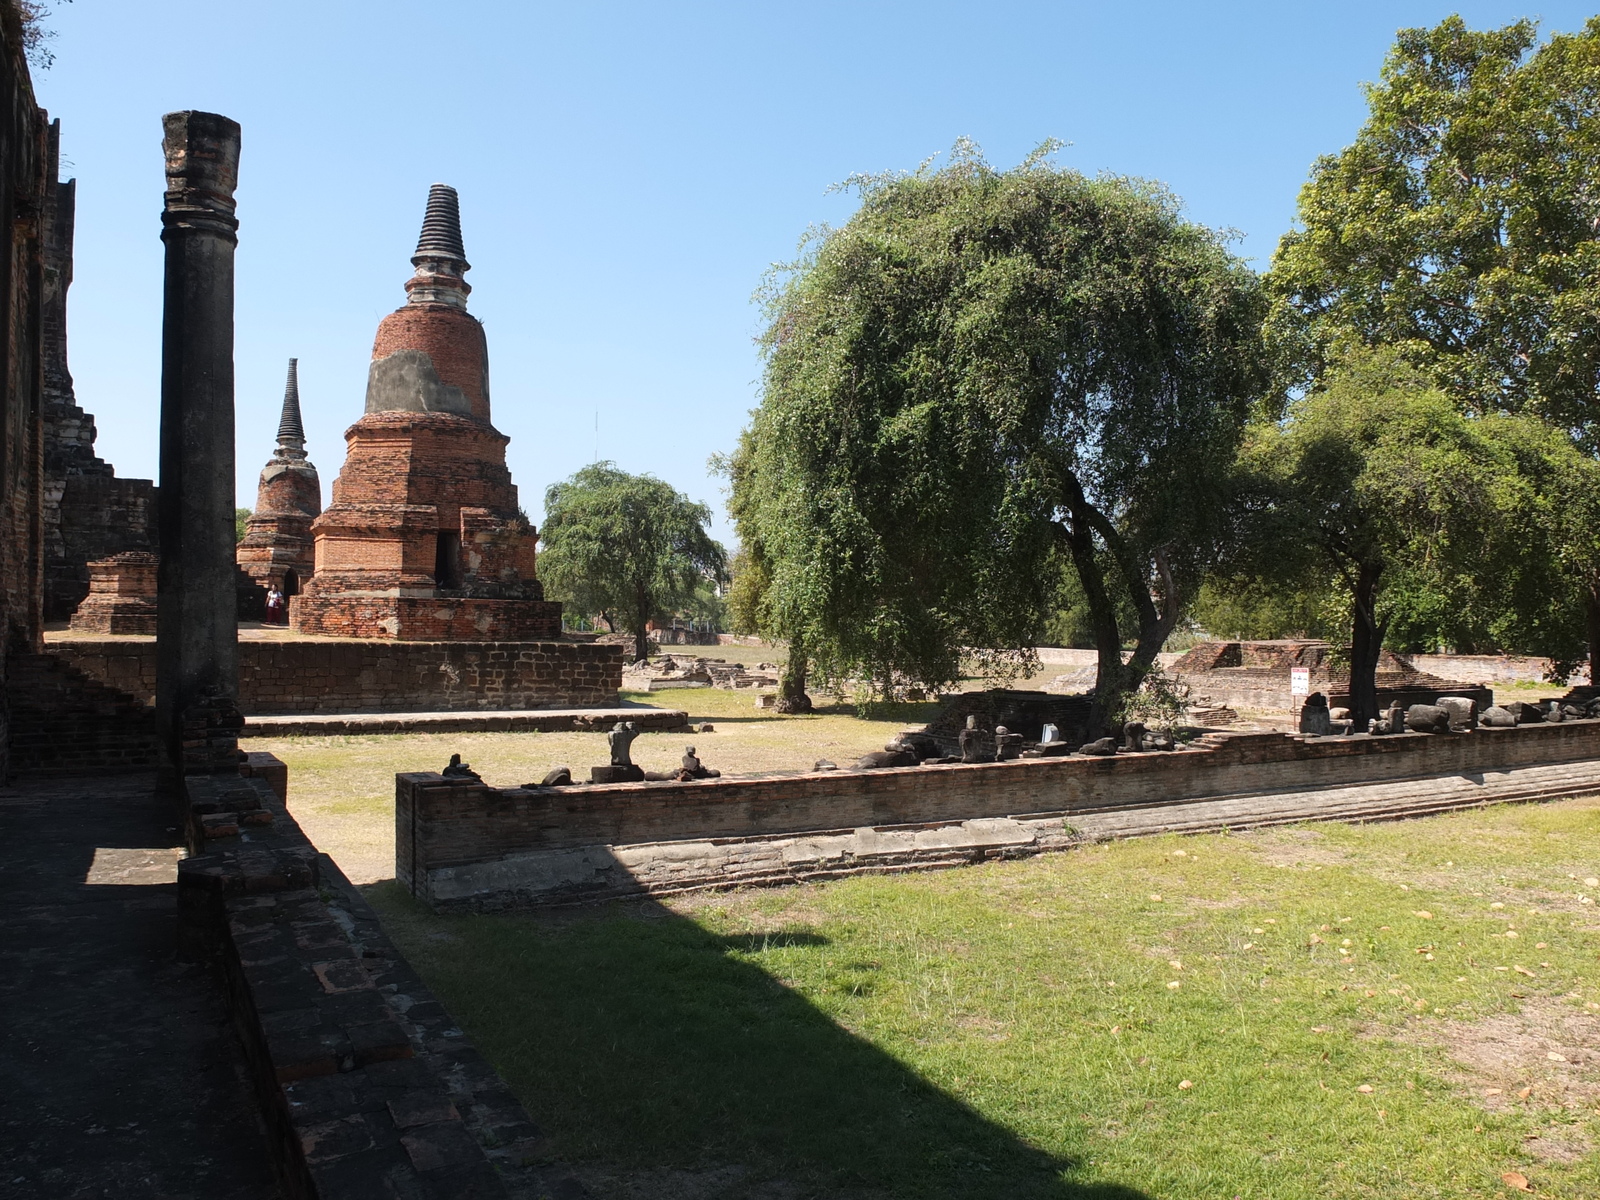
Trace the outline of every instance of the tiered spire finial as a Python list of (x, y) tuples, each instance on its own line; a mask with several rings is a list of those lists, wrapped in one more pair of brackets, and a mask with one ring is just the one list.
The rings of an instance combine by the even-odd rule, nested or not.
[(277, 436), (279, 453), (289, 457), (305, 458), (305, 437), (300, 410), (297, 371), (297, 358), (289, 358), (288, 369), (282, 411)]
[(430, 187), (424, 219), (416, 251), (411, 261), (417, 269), (414, 277), (405, 284), (410, 303), (443, 303), (464, 308), (471, 289), (463, 278), (470, 266), (465, 257), (460, 221), (458, 196), (455, 188), (436, 182)]

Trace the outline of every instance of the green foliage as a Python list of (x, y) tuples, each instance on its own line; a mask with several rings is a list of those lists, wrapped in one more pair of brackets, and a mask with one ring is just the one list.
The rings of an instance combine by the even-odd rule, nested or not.
[(732, 632), (742, 636), (760, 636), (764, 630), (762, 603), (770, 583), (764, 562), (743, 545), (734, 554), (729, 568), (730, 584), (727, 595), (728, 614)]
[(1379, 350), (1415, 367), (1465, 412), (1485, 417), (1509, 413), (1546, 422), (1482, 426), (1482, 436), (1497, 442), (1508, 472), (1487, 494), (1501, 522), (1502, 540), (1452, 579), (1425, 571), (1390, 580), (1391, 640), (1402, 645), (1516, 649), (1573, 663), (1587, 643), (1591, 656), (1600, 654), (1600, 565), (1587, 509), (1600, 433), (1600, 228), (1592, 186), (1600, 170), (1600, 18), (1540, 46), (1531, 20), (1480, 33), (1453, 16), (1434, 28), (1402, 30), (1369, 97), (1370, 115), (1352, 146), (1319, 160), (1300, 197), (1299, 228), (1282, 239), (1269, 276), (1271, 340), (1290, 384), (1316, 384), (1365, 351)]
[(646, 624), (697, 603), (697, 592), (710, 580), (721, 581), (725, 572), (725, 551), (705, 530), (712, 517), (708, 506), (694, 502), (655, 477), (629, 475), (608, 462), (585, 467), (572, 477), (547, 489), (540, 573), (548, 589), (581, 612), (594, 614), (634, 636), (636, 656), (645, 657), (648, 650)]
[(1141, 722), (1151, 731), (1174, 735), (1184, 718), (1192, 696), (1192, 689), (1180, 679), (1167, 675), (1160, 665), (1153, 665), (1140, 682), (1138, 688), (1127, 693), (1116, 715), (1118, 722)]
[[(1107, 699), (1125, 685), (1118, 651), (1125, 630), (1138, 638), (1135, 682), (1175, 622), (1181, 592), (1207, 553), (1221, 503), (1220, 483), (1261, 380), (1258, 338), (1263, 308), (1255, 278), (1211, 231), (1182, 220), (1176, 199), (1157, 184), (1121, 178), (1091, 178), (1047, 164), (1048, 144), (1011, 172), (995, 171), (964, 141), (944, 169), (854, 180), (863, 204), (846, 226), (813, 234), (799, 262), (775, 276), (768, 289), (764, 399), (728, 466), (740, 539), (766, 572), (762, 626), (804, 647), (828, 680), (873, 680), (882, 691), (901, 678), (940, 688), (959, 677), (963, 646), (1018, 651), (1033, 646), (1058, 603), (1058, 581), (1070, 561), (1091, 610)], [(1117, 606), (1125, 602), (1135, 619), (1119, 623)]]
[(1270, 328), (1295, 378), (1317, 380), (1355, 346), (1389, 347), (1436, 376), (1454, 399), (1475, 411), (1532, 410), (1595, 438), (1600, 365), (1600, 237), (1593, 188), (1600, 171), (1600, 17), (1576, 34), (1556, 36), (1539, 49), (1533, 21), (1477, 33), (1452, 16), (1432, 29), (1402, 30), (1369, 97), (1370, 117), (1351, 146), (1318, 160), (1299, 200), (1299, 229), (1284, 236), (1267, 279), (1274, 298)]
[(1290, 638), (1323, 638), (1337, 641), (1348, 633), (1348, 622), (1327, 611), (1327, 590), (1314, 582), (1276, 578), (1226, 577), (1220, 576), (1204, 581), (1188, 613), (1195, 622), (1214, 637), (1222, 639), (1267, 640)]
[(1351, 606), (1351, 707), (1358, 721), (1377, 715), (1372, 676), (1379, 650), (1397, 614), (1408, 611), (1435, 628), (1447, 623), (1454, 611), (1465, 611), (1481, 574), (1484, 546), (1495, 539), (1499, 523), (1491, 487), (1506, 464), (1486, 423), (1462, 416), (1452, 399), (1392, 354), (1357, 355), (1290, 408), (1286, 422), (1257, 424), (1241, 458), (1255, 570), (1246, 572), (1282, 591), (1331, 584)]
[(252, 509), (239, 507), (235, 511), (235, 523), (236, 543), (242, 541), (246, 533), (247, 524), (252, 515)]

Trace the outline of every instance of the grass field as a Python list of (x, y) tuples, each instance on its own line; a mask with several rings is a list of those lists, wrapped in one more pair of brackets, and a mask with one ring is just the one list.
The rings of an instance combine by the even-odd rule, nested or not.
[(1486, 1197), (1516, 1195), (1517, 1172), (1543, 1197), (1600, 1196), (1600, 1162), (1591, 1151), (1600, 1096), (1600, 926), (1590, 899), (1600, 887), (1600, 804), (1572, 801), (1373, 826), (1326, 825), (1248, 834), (1142, 840), (1009, 864), (537, 915), (435, 918), (389, 883), (368, 889), (396, 940), (553, 1137), (553, 1154), (577, 1165), (602, 1198), (887, 1197), (1221, 1198)]

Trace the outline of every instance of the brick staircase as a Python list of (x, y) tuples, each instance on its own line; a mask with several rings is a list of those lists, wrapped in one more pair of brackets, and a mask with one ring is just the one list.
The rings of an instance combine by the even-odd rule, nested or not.
[(97, 681), (51, 654), (15, 654), (6, 665), (5, 698), (9, 713), (10, 768), (14, 773), (63, 775), (146, 769), (156, 765), (158, 750), (154, 711), (129, 695)]

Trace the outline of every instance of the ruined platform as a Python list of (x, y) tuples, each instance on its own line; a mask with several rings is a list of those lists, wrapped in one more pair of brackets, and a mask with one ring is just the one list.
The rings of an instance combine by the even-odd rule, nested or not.
[(485, 911), (699, 889), (787, 883), (866, 873), (930, 869), (1065, 849), (1091, 840), (1331, 819), (1370, 820), (1422, 815), (1460, 807), (1600, 794), (1600, 719), (1460, 733), (1310, 738), (1279, 733), (1208, 733), (1189, 749), (1176, 751), (669, 782), (499, 789), (422, 772), (396, 776), (396, 879), (436, 911)]
[(455, 732), (538, 732), (603, 731), (619, 721), (634, 721), (644, 732), (667, 732), (686, 729), (689, 719), (686, 711), (646, 708), (618, 707), (468, 712), (363, 713), (247, 717), (242, 737), (269, 737), (392, 734)]

